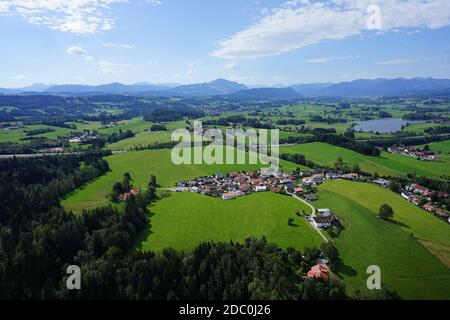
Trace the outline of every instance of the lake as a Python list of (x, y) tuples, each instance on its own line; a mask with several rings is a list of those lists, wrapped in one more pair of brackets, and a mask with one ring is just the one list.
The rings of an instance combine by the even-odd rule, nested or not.
[(384, 133), (392, 133), (401, 130), (402, 126), (411, 123), (416, 123), (419, 121), (414, 121), (406, 120), (399, 118), (384, 118), (386, 119), (381, 119), (356, 122), (354, 129), (356, 131), (371, 132), (369, 131)]

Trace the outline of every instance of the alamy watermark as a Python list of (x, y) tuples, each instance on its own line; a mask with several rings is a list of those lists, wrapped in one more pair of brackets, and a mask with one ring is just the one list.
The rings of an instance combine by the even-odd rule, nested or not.
[[(179, 143), (173, 148), (171, 156), (172, 162), (177, 165), (188, 164), (259, 164), (263, 166), (270, 166), (261, 168), (261, 173), (268, 175), (277, 173), (279, 170), (279, 129), (273, 129), (269, 130), (265, 129), (225, 129), (225, 138), (221, 129), (208, 129), (204, 130), (201, 121), (193, 121), (193, 133), (186, 129), (177, 129), (172, 132), (171, 140)], [(210, 145), (204, 146), (205, 143)]]
[(79, 266), (75, 265), (71, 265), (67, 267), (66, 272), (69, 275), (66, 281), (66, 285), (69, 290), (81, 290), (81, 270)]
[(381, 288), (381, 268), (376, 265), (372, 265), (367, 268), (367, 272), (370, 276), (367, 278), (366, 285), (369, 290), (380, 290)]

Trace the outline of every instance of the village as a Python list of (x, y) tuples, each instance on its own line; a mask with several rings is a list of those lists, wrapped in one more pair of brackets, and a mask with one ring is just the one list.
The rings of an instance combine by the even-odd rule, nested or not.
[(449, 215), (446, 211), (434, 204), (438, 199), (443, 199), (448, 197), (448, 193), (444, 191), (433, 191), (426, 187), (416, 184), (409, 184), (404, 190), (401, 194), (403, 198), (407, 200), (417, 206), (421, 207), (432, 214), (443, 219), (447, 219), (450, 224), (450, 219)]
[(8, 131), (13, 130), (17, 130), (23, 128), (23, 126), (22, 124), (12, 123), (0, 123), (0, 130), (4, 130)]
[(426, 161), (438, 161), (437, 153), (434, 151), (430, 150), (426, 147), (422, 149), (416, 146), (399, 146), (397, 147), (391, 147), (387, 150), (389, 153), (408, 156), (414, 157), (419, 160)]
[(326, 179), (344, 179), (365, 181), (365, 178), (356, 173), (347, 174), (331, 173), (318, 173), (313, 171), (301, 172), (290, 174), (279, 172), (274, 175), (264, 175), (254, 171), (248, 171), (246, 172), (232, 172), (226, 175), (220, 173), (216, 173), (212, 176), (203, 176), (190, 181), (179, 181), (177, 184), (177, 191), (188, 191), (214, 197), (222, 198), (224, 200), (230, 200), (255, 192), (269, 192), (289, 194), (302, 195), (306, 200), (313, 201), (318, 200), (313, 192), (316, 186), (321, 183)]
[[(293, 196), (303, 201), (307, 201), (312, 202), (318, 199), (314, 192), (317, 185), (321, 184), (324, 180), (337, 179), (343, 179), (359, 181), (366, 181), (366, 178), (356, 173), (344, 174), (329, 172), (326, 173), (311, 171), (288, 174), (280, 172), (274, 175), (267, 176), (254, 171), (249, 171), (245, 172), (232, 172), (227, 175), (220, 173), (216, 173), (212, 176), (203, 176), (190, 181), (181, 181), (177, 183), (176, 191), (188, 191), (222, 199), (223, 200), (231, 200), (256, 192), (268, 192), (279, 193)], [(337, 217), (327, 208), (315, 210), (311, 215), (307, 214), (304, 216), (311, 224), (315, 228), (327, 229), (332, 226), (340, 227), (340, 223)]]
[(82, 133), (72, 132), (70, 133), (69, 142), (71, 143), (75, 143), (88, 142), (97, 139), (97, 135), (94, 131), (86, 130)]
[[(390, 180), (379, 178), (370, 178), (358, 173), (342, 173), (338, 171), (313, 170), (309, 171), (298, 171), (291, 174), (280, 172), (274, 175), (264, 175), (257, 171), (237, 172), (232, 172), (226, 175), (219, 172), (211, 176), (204, 176), (188, 181), (179, 181), (174, 191), (187, 191), (213, 197), (221, 198), (223, 200), (231, 200), (256, 192), (269, 192), (278, 193), (295, 196), (310, 202), (318, 200), (317, 196), (315, 192), (317, 185), (321, 184), (325, 180), (330, 180), (339, 179), (363, 182), (373, 183), (383, 188), (389, 188), (391, 184)], [(424, 209), (439, 218), (447, 220), (450, 224), (450, 216), (448, 212), (438, 206), (436, 200), (448, 197), (448, 193), (444, 191), (434, 191), (417, 184), (411, 184), (404, 187), (401, 191), (401, 196), (408, 201)], [(335, 223), (337, 219), (329, 209), (318, 209), (316, 215), (308, 217), (313, 225), (318, 228), (327, 228)]]

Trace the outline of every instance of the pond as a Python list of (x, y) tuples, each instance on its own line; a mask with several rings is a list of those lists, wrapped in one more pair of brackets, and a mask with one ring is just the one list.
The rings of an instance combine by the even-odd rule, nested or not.
[(414, 121), (406, 120), (399, 118), (383, 118), (385, 119), (380, 119), (356, 122), (354, 129), (356, 131), (371, 132), (369, 131), (384, 133), (392, 133), (401, 130), (402, 126), (411, 123), (416, 123), (419, 121)]

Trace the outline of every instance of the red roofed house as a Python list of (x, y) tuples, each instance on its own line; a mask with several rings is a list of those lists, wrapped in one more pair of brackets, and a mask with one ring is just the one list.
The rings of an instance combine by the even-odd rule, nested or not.
[(319, 264), (314, 266), (313, 266), (309, 272), (308, 270), (307, 277), (309, 278), (313, 278), (327, 280), (329, 279), (329, 272), (328, 268), (324, 265), (323, 264)]
[(300, 187), (298, 187), (294, 189), (294, 193), (298, 194), (303, 193), (304, 190)]
[(414, 188), (414, 192), (417, 193), (418, 193), (424, 196), (428, 196), (429, 192), (429, 189), (425, 187), (420, 185), (416, 185)]

